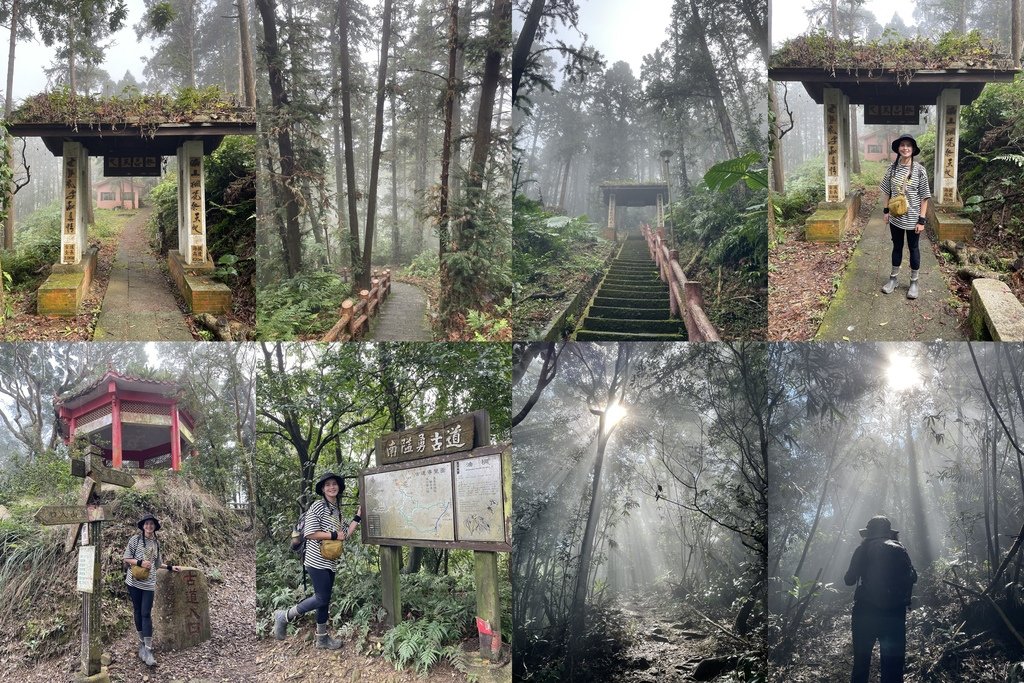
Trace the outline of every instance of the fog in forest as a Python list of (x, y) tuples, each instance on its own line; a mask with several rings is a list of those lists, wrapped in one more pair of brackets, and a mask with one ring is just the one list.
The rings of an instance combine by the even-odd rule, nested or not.
[(765, 473), (762, 458), (767, 347), (714, 344), (524, 344), (515, 350), (514, 459), (515, 548), (512, 561), (515, 673), (519, 680), (703, 680), (710, 675), (753, 676), (762, 666), (759, 642), (763, 608)]
[(919, 575), (907, 619), (906, 681), (1002, 680), (1007, 661), (1020, 659), (1024, 618), (1023, 554), (1019, 552), (1024, 514), (1024, 459), (1020, 445), (1024, 427), (1024, 350), (1017, 344), (785, 344), (781, 396), (794, 409), (791, 419), (778, 425), (769, 461), (769, 655), (778, 681), (844, 680), (850, 673), (850, 617), (854, 588), (844, 586), (844, 577), (867, 522), (876, 515), (886, 515)]

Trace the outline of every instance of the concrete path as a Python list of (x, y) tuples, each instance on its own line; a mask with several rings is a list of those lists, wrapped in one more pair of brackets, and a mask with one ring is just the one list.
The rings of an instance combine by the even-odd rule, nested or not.
[(94, 341), (192, 341), (193, 337), (171, 291), (171, 287), (149, 245), (145, 225), (151, 214), (151, 210), (141, 209), (122, 229), (108, 287), (103, 301), (93, 337)]
[(366, 339), (374, 341), (434, 341), (427, 318), (427, 299), (422, 289), (410, 284), (396, 281), (392, 283), (391, 293), (382, 306), (378, 315), (372, 322)]
[(921, 263), (918, 300), (906, 299), (910, 275), (909, 254), (904, 244), (904, 255), (897, 290), (888, 296), (879, 291), (889, 275), (892, 241), (879, 204), (873, 211), (832, 302), (825, 315), (815, 338), (820, 341), (903, 341), (962, 340), (957, 318), (949, 312), (947, 304), (952, 295), (940, 271), (926, 230), (920, 238)]

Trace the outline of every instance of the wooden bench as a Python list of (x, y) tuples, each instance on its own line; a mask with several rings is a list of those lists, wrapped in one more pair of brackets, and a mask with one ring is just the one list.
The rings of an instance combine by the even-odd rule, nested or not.
[(972, 281), (969, 321), (972, 336), (975, 340), (996, 341), (1024, 341), (1024, 305), (1014, 295), (1006, 284), (998, 280), (986, 278), (979, 278)]

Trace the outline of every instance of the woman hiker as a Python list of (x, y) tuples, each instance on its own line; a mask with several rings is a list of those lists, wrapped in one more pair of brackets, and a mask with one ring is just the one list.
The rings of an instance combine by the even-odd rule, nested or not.
[[(880, 185), (880, 190), (885, 197), (884, 220), (889, 225), (893, 246), (891, 259), (892, 269), (888, 280), (881, 288), (883, 293), (890, 294), (896, 289), (903, 251), (904, 237), (909, 248), (911, 273), (907, 299), (915, 299), (919, 296), (918, 283), (920, 264), (919, 238), (925, 227), (929, 199), (931, 195), (927, 173), (922, 165), (913, 161), (913, 157), (920, 153), (920, 149), (913, 135), (904, 134), (892, 142), (891, 148), (899, 156), (887, 170)], [(889, 203), (892, 198), (899, 196), (905, 192), (907, 211), (901, 216), (890, 213)]]
[(323, 497), (313, 502), (306, 513), (303, 531), (306, 542), (304, 557), (304, 566), (311, 579), (315, 593), (287, 610), (277, 610), (274, 614), (274, 634), (279, 641), (286, 637), (287, 624), (306, 612), (316, 610), (316, 647), (333, 650), (342, 647), (342, 641), (331, 638), (327, 631), (328, 610), (341, 549), (339, 542), (351, 537), (361, 519), (361, 507), (346, 528), (341, 518), (340, 503), (344, 488), (344, 478), (332, 472), (328, 472), (320, 477), (315, 486), (316, 495)]
[(152, 653), (152, 620), (151, 615), (156, 585), (155, 570), (162, 565), (169, 571), (180, 571), (180, 567), (163, 562), (161, 548), (155, 533), (160, 529), (160, 523), (154, 515), (146, 514), (137, 523), (140, 533), (131, 537), (124, 552), (123, 561), (128, 567), (126, 582), (133, 605), (135, 625), (138, 632), (139, 644), (138, 656), (149, 666), (155, 666), (157, 662)]

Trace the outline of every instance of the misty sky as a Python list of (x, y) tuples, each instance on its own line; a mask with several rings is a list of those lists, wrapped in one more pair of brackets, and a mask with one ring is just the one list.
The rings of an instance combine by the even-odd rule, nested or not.
[[(142, 0), (127, 0), (128, 15), (123, 28), (109, 39), (111, 44), (106, 53), (107, 58), (103, 66), (114, 81), (119, 80), (128, 69), (138, 80), (142, 81), (143, 59), (151, 50), (151, 41), (147, 38), (140, 40), (136, 37), (133, 27), (143, 17), (144, 7)], [(13, 92), (16, 103), (27, 96), (46, 90), (46, 77), (43, 70), (52, 62), (55, 48), (43, 45), (41, 41), (23, 42), (17, 44)], [(0, 42), (4, 47), (4, 66), (6, 63), (6, 48), (9, 42), (9, 30), (0, 27)], [(6, 66), (4, 67), (4, 83), (6, 83)]]
[[(809, 23), (806, 13), (806, 8), (814, 4), (813, 0), (772, 0), (769, 12), (771, 21), (771, 40), (774, 48), (786, 40), (804, 33), (809, 29)], [(898, 13), (905, 24), (911, 26), (916, 24), (912, 16), (914, 7), (913, 3), (895, 3), (890, 0), (867, 0), (865, 7), (875, 16), (877, 21), (883, 25), (887, 24), (894, 13)]]

